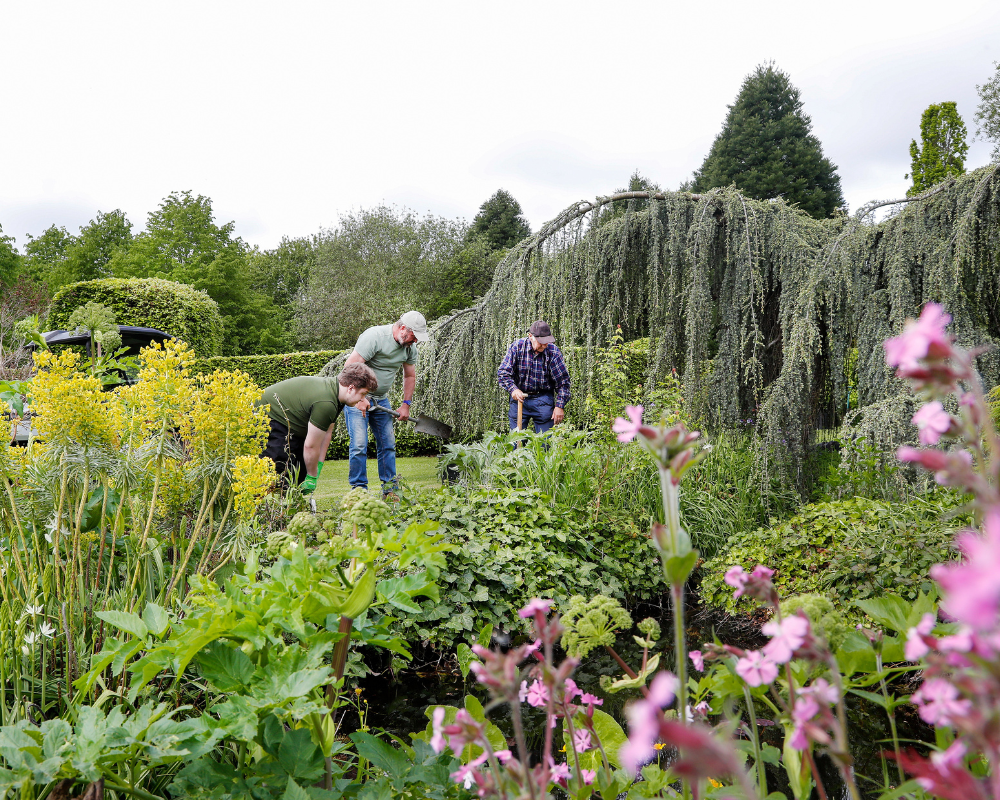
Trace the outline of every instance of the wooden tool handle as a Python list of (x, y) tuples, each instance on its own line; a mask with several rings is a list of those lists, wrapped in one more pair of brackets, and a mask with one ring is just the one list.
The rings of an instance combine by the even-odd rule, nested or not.
[(518, 431), (522, 430), (523, 412), (523, 401), (519, 399), (517, 402), (518, 406), (517, 417), (517, 429)]

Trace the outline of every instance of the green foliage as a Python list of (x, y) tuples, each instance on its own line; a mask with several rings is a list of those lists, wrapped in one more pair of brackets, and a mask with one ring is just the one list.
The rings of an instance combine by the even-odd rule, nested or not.
[(196, 360), (191, 368), (192, 374), (209, 374), (216, 370), (232, 371), (237, 370), (247, 373), (256, 384), (262, 389), (289, 378), (304, 375), (317, 375), (331, 359), (343, 354), (343, 351), (313, 351), (265, 355), (237, 356), (214, 356)]
[(910, 147), (911, 172), (904, 177), (912, 178), (913, 183), (906, 196), (919, 195), (949, 177), (961, 175), (965, 172), (964, 162), (968, 147), (966, 140), (967, 130), (957, 110), (955, 101), (931, 105), (923, 112), (920, 125), (921, 135), (921, 145), (912, 139)]
[(801, 610), (808, 616), (811, 622), (813, 632), (824, 639), (832, 650), (836, 651), (843, 643), (852, 628), (846, 621), (841, 611), (835, 607), (828, 597), (817, 594), (800, 594), (788, 598), (782, 601), (780, 605), (781, 612), (786, 617)]
[(489, 289), (496, 267), (502, 256), (502, 251), (493, 249), (484, 236), (467, 237), (464, 247), (455, 256), (453, 260), (428, 276), (428, 298), (424, 305), (427, 318), (434, 319), (458, 309), (466, 308)]
[(611, 646), (615, 643), (617, 630), (632, 628), (632, 618), (615, 599), (598, 594), (588, 599), (580, 595), (573, 596), (561, 614), (560, 620), (565, 630), (562, 636), (561, 643), (567, 654), (574, 657), (583, 658), (597, 647)]
[(125, 279), (114, 278), (83, 282), (63, 287), (53, 298), (48, 317), (48, 325), (53, 328), (68, 328), (70, 316), (77, 308), (92, 300), (113, 310), (119, 325), (128, 325), (150, 327), (165, 331), (185, 341), (202, 357), (214, 356), (222, 347), (223, 325), (218, 306), (206, 293), (190, 286), (157, 278)]
[(706, 603), (735, 613), (751, 609), (746, 599), (733, 600), (731, 588), (722, 581), (728, 567), (738, 565), (750, 570), (760, 563), (775, 569), (774, 582), (783, 597), (819, 593), (830, 599), (838, 613), (857, 616), (853, 608), (854, 600), (879, 596), (891, 591), (911, 600), (930, 589), (929, 566), (955, 557), (951, 539), (956, 529), (971, 522), (971, 516), (962, 512), (961, 497), (943, 492), (936, 496), (903, 504), (859, 498), (807, 505), (788, 521), (766, 528), (737, 534), (717, 555), (702, 565), (702, 598)]
[(393, 323), (408, 309), (426, 310), (441, 289), (441, 277), (461, 252), (466, 229), (463, 223), (429, 215), (420, 217), (410, 210), (381, 206), (341, 216), (337, 229), (322, 232), (313, 239), (314, 260), (309, 267), (308, 283), (295, 300), (295, 331), (299, 345), (311, 349), (337, 349), (353, 347), (359, 335), (369, 326)]
[(0, 285), (11, 285), (21, 269), (21, 257), (16, 248), (14, 237), (8, 236), (3, 233), (2, 225), (0, 225)]
[(224, 335), (219, 348), (224, 354), (248, 354), (280, 352), (286, 348), (287, 330), (269, 298), (253, 290), (248, 281), (247, 248), (240, 238), (233, 236), (234, 223), (216, 224), (210, 198), (184, 191), (171, 193), (148, 217), (146, 229), (134, 238), (127, 250), (117, 249), (107, 266), (117, 277), (162, 278), (187, 284), (204, 291), (217, 303), (224, 324)]
[(475, 237), (483, 237), (491, 249), (496, 250), (510, 248), (531, 234), (530, 226), (523, 216), (521, 206), (512, 195), (504, 189), (500, 189), (482, 204), (468, 231), (468, 240), (472, 241)]
[(977, 125), (976, 136), (984, 139), (993, 143), (991, 158), (995, 161), (1000, 161), (1000, 62), (994, 62), (995, 72), (992, 78), (983, 84), (976, 87), (980, 100), (975, 116)]
[(792, 85), (788, 75), (771, 64), (762, 64), (746, 77), (735, 102), (731, 105), (724, 124), (701, 168), (695, 174), (692, 189), (697, 192), (705, 192), (713, 188), (734, 185), (748, 196), (762, 200), (781, 198), (817, 218), (828, 217), (844, 203), (836, 167), (823, 155), (821, 143), (811, 132), (811, 119), (803, 113), (799, 90)]
[(536, 487), (501, 492), (441, 490), (423, 494), (403, 515), (436, 520), (455, 549), (447, 555), (447, 566), (439, 573), (440, 600), (418, 614), (402, 617), (394, 627), (404, 638), (425, 640), (445, 649), (469, 638), (488, 622), (503, 630), (521, 624), (516, 612), (534, 597), (553, 598), (560, 607), (568, 604), (573, 595), (592, 596), (599, 593), (623, 602), (657, 597), (663, 585), (656, 553), (647, 536), (631, 527), (602, 520), (594, 521), (570, 509), (552, 505)]
[(81, 228), (78, 236), (71, 235), (65, 229), (53, 225), (37, 237), (30, 237), (25, 249), (25, 269), (37, 280), (43, 281), (52, 289), (57, 289), (69, 283), (111, 277), (109, 265), (113, 255), (120, 250), (127, 250), (132, 240), (132, 225), (120, 209), (108, 213), (98, 212), (97, 217)]

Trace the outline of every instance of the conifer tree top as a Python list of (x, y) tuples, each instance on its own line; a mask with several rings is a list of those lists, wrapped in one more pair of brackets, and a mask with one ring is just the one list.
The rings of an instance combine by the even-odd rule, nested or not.
[(695, 173), (693, 191), (700, 192), (733, 184), (746, 195), (763, 200), (781, 197), (817, 218), (827, 217), (844, 202), (836, 166), (824, 156), (820, 142), (811, 132), (811, 120), (803, 111), (799, 90), (792, 85), (788, 75), (770, 63), (761, 65), (745, 79), (738, 96), (729, 109), (725, 122), (701, 168)]

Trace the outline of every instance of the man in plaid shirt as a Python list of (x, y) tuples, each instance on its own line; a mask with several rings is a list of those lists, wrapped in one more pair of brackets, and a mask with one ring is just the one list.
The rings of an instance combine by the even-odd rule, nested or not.
[(539, 320), (530, 325), (528, 337), (515, 341), (509, 348), (498, 370), (498, 379), (500, 387), (511, 396), (509, 420), (511, 430), (517, 429), (517, 403), (522, 400), (524, 424), (531, 420), (537, 433), (543, 432), (562, 422), (565, 415), (564, 409), (571, 396), (569, 375), (562, 354), (554, 342), (550, 327), (546, 322)]

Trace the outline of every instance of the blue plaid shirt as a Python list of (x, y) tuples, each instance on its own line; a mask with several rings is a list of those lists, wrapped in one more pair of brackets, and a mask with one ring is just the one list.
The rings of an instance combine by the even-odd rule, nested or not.
[(561, 352), (555, 344), (548, 344), (542, 353), (537, 353), (532, 349), (529, 337), (516, 341), (510, 346), (497, 372), (500, 387), (509, 394), (517, 387), (527, 394), (547, 393), (555, 392), (555, 406), (564, 408), (571, 398), (570, 385), (570, 377)]

